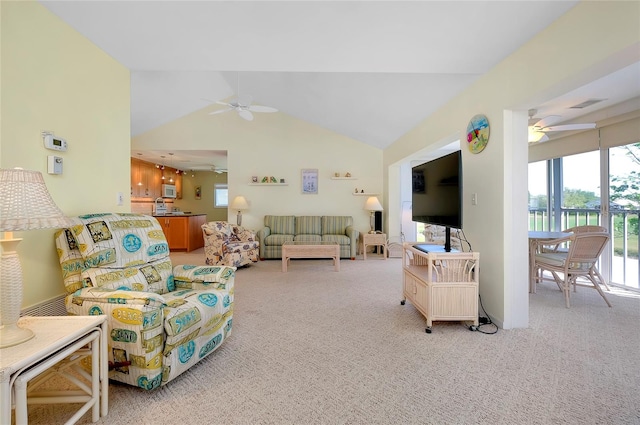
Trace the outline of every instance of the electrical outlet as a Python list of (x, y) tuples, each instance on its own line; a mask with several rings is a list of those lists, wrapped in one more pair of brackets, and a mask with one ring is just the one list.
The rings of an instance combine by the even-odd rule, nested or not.
[(122, 206), (124, 202), (124, 199), (123, 192), (117, 192), (117, 199), (116, 203), (118, 206)]
[(477, 205), (477, 193), (473, 193), (472, 196), (472, 205)]

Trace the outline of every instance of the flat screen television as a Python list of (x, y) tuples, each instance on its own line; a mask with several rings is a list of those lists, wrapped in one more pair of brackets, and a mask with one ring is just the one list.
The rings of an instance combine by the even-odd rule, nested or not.
[(451, 252), (450, 235), (451, 228), (462, 229), (462, 165), (461, 150), (416, 166), (412, 167), (412, 221), (444, 226), (446, 230), (445, 252)]

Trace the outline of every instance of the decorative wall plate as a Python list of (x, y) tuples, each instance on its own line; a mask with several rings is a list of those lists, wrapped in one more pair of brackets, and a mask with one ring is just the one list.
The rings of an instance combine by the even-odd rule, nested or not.
[(472, 117), (467, 127), (467, 139), (469, 150), (475, 154), (480, 153), (486, 146), (489, 140), (490, 128), (488, 120), (486, 116), (481, 114), (479, 114)]

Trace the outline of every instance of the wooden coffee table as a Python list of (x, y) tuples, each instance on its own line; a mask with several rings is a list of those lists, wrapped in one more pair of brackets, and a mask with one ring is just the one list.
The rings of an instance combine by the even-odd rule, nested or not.
[(332, 258), (336, 272), (340, 270), (340, 245), (336, 242), (300, 242), (288, 241), (283, 243), (282, 248), (282, 271), (287, 273), (287, 268), (290, 258)]

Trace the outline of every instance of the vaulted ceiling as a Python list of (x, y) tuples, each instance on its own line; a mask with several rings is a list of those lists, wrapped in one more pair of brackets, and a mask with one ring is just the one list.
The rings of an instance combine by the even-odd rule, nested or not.
[[(214, 102), (232, 99), (240, 87), (240, 93), (252, 95), (254, 104), (274, 107), (287, 114), (382, 149), (388, 146), (578, 3), (574, 1), (524, 1), (42, 1), (43, 5), (131, 71), (131, 131), (134, 136), (203, 108), (210, 112), (224, 107)], [(628, 98), (640, 94), (640, 84), (636, 79), (634, 89), (618, 96)], [(581, 93), (564, 102), (581, 102), (589, 94)], [(550, 102), (539, 112), (557, 115)], [(228, 120), (228, 113), (210, 116), (212, 120)], [(267, 120), (269, 114), (256, 114), (255, 120)]]

